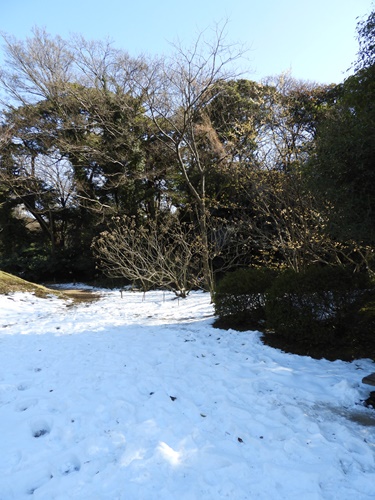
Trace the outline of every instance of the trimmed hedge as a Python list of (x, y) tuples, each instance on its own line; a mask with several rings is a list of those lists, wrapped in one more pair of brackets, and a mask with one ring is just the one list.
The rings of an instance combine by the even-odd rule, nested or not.
[(226, 324), (228, 327), (239, 328), (245, 327), (246, 329), (257, 328), (265, 324), (265, 294), (278, 274), (274, 271), (267, 268), (243, 268), (229, 273), (224, 276), (222, 280), (218, 283), (214, 297), (215, 314), (219, 317), (222, 324)]
[(266, 304), (267, 327), (286, 338), (308, 345), (331, 344), (343, 339), (355, 325), (353, 321), (359, 314), (365, 303), (374, 292), (374, 286), (367, 274), (353, 273), (348, 270), (338, 267), (328, 267), (312, 266), (304, 272), (300, 273), (289, 270), (281, 274), (275, 281), (267, 293)]

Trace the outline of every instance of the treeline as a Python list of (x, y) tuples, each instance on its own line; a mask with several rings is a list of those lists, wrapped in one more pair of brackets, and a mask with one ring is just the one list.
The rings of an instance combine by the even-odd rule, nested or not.
[(217, 31), (211, 41), (200, 37), (191, 48), (176, 47), (173, 56), (159, 59), (135, 58), (105, 42), (90, 42), (78, 36), (65, 40), (35, 28), (31, 38), (21, 41), (4, 34), (5, 64), (0, 70), (3, 101), (0, 137), (0, 269), (37, 281), (70, 279), (91, 280), (102, 275), (121, 277), (146, 289), (155, 286), (171, 287), (182, 297), (193, 287), (202, 287), (213, 293), (217, 279), (229, 270), (252, 266), (304, 270), (312, 263), (332, 264), (357, 271), (374, 272), (375, 225), (375, 63), (374, 12), (357, 26), (359, 49), (354, 74), (338, 85), (325, 86), (295, 80), (288, 73), (259, 83), (240, 78), (233, 68), (242, 54), (226, 42), (222, 31)]

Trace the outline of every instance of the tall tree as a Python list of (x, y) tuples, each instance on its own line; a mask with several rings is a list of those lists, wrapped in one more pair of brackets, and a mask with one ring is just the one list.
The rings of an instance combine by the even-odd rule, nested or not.
[(374, 60), (375, 48), (374, 12), (366, 20), (358, 24), (358, 37), (361, 45), (356, 65), (357, 71), (334, 90), (335, 102), (318, 130), (316, 153), (314, 160), (310, 166), (310, 173), (317, 195), (331, 202), (332, 209), (329, 215), (331, 234), (340, 241), (352, 241), (354, 245), (363, 247), (375, 247), (375, 199), (374, 195), (375, 185), (375, 69)]
[[(144, 173), (145, 155), (142, 148), (147, 134), (147, 123), (142, 106), (142, 96), (134, 94), (134, 75), (142, 65), (142, 61), (131, 59), (125, 52), (114, 50), (109, 42), (87, 42), (79, 36), (67, 42), (58, 37), (53, 38), (43, 30), (35, 29), (32, 37), (21, 43), (8, 35), (3, 36), (6, 43), (6, 64), (0, 75), (0, 82), (7, 95), (7, 112), (4, 118), (3, 138), (0, 154), (8, 157), (7, 166), (2, 161), (1, 176), (17, 200), (37, 222), (50, 243), (52, 252), (58, 247), (64, 247), (68, 228), (76, 240), (69, 243), (80, 249), (82, 243), (90, 248), (90, 229), (103, 222), (106, 213), (136, 213), (141, 207), (152, 206), (150, 201), (158, 196), (156, 183), (152, 186), (151, 169), (146, 177)], [(81, 241), (84, 234), (87, 241)]]
[(353, 66), (357, 71), (374, 66), (375, 62), (375, 10), (373, 10), (366, 19), (360, 20), (357, 25), (357, 38), (359, 45), (359, 49), (357, 55), (357, 59)]
[[(266, 80), (255, 87), (256, 93), (252, 97), (252, 105), (247, 109), (250, 116), (246, 121), (251, 125), (252, 135), (249, 143), (251, 154), (243, 161), (237, 197), (243, 210), (239, 216), (248, 226), (248, 243), (253, 253), (253, 263), (271, 265), (285, 265), (299, 271), (315, 260), (325, 261), (329, 258), (326, 253), (333, 248), (323, 230), (326, 223), (313, 197), (309, 192), (303, 176), (305, 166), (313, 151), (317, 127), (329, 106), (329, 87), (324, 87), (308, 82), (296, 80), (287, 73)], [(236, 119), (246, 115), (242, 108)]]
[(219, 139), (210, 119), (207, 109), (208, 105), (219, 91), (220, 87), (219, 82), (224, 82), (234, 77), (230, 70), (231, 64), (241, 55), (237, 48), (225, 43), (224, 28), (218, 27), (211, 42), (206, 40), (202, 32), (190, 50), (177, 45), (176, 52), (170, 60), (157, 60), (144, 76), (142, 87), (146, 94), (148, 111), (158, 131), (158, 135), (169, 152), (173, 155), (178, 173), (190, 196), (193, 209), (198, 222), (201, 241), (203, 274), (206, 288), (213, 294), (214, 280), (212, 262), (210, 256), (209, 223), (211, 201), (208, 196), (207, 180), (211, 170), (219, 170), (228, 160), (226, 151)]

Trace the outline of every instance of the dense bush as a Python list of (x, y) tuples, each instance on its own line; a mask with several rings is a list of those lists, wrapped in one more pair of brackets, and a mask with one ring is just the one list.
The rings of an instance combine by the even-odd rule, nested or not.
[(358, 310), (352, 317), (349, 323), (350, 329), (350, 340), (355, 349), (361, 351), (361, 357), (369, 357), (375, 360), (375, 289), (373, 289), (369, 296), (364, 299), (358, 308)]
[(66, 249), (58, 250), (52, 255), (49, 249), (45, 246), (33, 243), (22, 249), (17, 255), (6, 258), (0, 253), (0, 268), (5, 271), (33, 282), (40, 283), (46, 281), (66, 281), (81, 280), (88, 281), (93, 279), (97, 273), (95, 269), (95, 264), (92, 256), (83, 250), (80, 252)]
[(244, 268), (226, 274), (217, 286), (214, 298), (215, 312), (219, 319), (216, 323), (216, 326), (224, 326), (242, 329), (258, 328), (264, 324), (265, 320), (265, 292), (271, 285), (276, 276), (276, 272), (267, 268)]
[(354, 273), (339, 267), (329, 267), (312, 266), (304, 272), (299, 273), (289, 270), (281, 274), (274, 282), (267, 294), (266, 308), (267, 326), (279, 334), (290, 340), (306, 345), (331, 344), (345, 340), (350, 333), (353, 337), (354, 321), (361, 317), (363, 326), (367, 323), (370, 327), (371, 322), (369, 313), (363, 312), (361, 316), (360, 311), (374, 292), (374, 286), (367, 274)]

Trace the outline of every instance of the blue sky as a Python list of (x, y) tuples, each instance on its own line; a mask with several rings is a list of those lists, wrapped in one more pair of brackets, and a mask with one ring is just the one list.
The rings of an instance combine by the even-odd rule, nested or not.
[(339, 83), (350, 73), (345, 73), (355, 58), (358, 46), (355, 36), (356, 18), (369, 15), (373, 0), (190, 0), (186, 2), (175, 0), (82, 0), (0, 0), (0, 30), (22, 39), (31, 35), (32, 26), (45, 27), (49, 33), (67, 38), (73, 33), (81, 33), (87, 39), (111, 39), (116, 47), (124, 49), (134, 56), (144, 53), (163, 55), (171, 50), (170, 43), (179, 38), (183, 44), (189, 45), (200, 31), (228, 18), (227, 32), (229, 40), (244, 43), (249, 49), (247, 60), (243, 62), (243, 69), (250, 79), (258, 80), (290, 70), (293, 77), (323, 83)]

